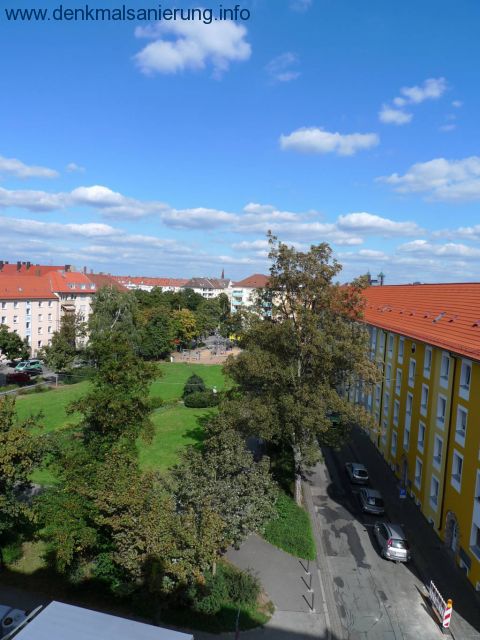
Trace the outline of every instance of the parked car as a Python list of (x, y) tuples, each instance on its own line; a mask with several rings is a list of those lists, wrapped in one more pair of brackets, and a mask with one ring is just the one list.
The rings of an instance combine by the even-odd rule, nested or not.
[(405, 534), (401, 526), (396, 524), (380, 522), (376, 522), (374, 526), (374, 534), (379, 545), (381, 554), (383, 558), (393, 560), (399, 562), (408, 562), (411, 558), (410, 546), (408, 542)]
[(33, 374), (41, 374), (43, 371), (43, 369), (41, 361), (37, 359), (28, 360), (22, 361), (15, 367), (15, 371), (22, 371)]
[(31, 381), (30, 375), (24, 371), (14, 371), (16, 372), (6, 374), (6, 384), (15, 384), (22, 385), (29, 384)]
[(384, 512), (384, 502), (380, 492), (374, 489), (368, 488), (362, 488), (359, 493), (359, 498), (361, 506), (363, 512), (372, 514), (377, 515), (382, 515)]
[(346, 463), (345, 467), (350, 480), (352, 483), (361, 484), (368, 484), (369, 480), (369, 475), (367, 470), (365, 466), (360, 463), (350, 462)]
[(18, 627), (25, 620), (27, 616), (25, 611), (19, 609), (15, 609), (4, 605), (0, 605), (0, 638), (4, 637)]

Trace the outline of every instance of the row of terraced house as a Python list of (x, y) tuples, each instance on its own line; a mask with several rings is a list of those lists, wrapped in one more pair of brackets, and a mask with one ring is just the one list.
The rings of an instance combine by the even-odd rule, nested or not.
[(373, 424), (369, 435), (399, 480), (399, 486), (405, 490), (431, 524), (476, 589), (480, 591), (480, 284), (456, 284), (408, 285), (369, 287), (366, 291), (365, 321), (370, 331), (371, 356), (381, 372), (381, 380), (370, 393), (359, 383), (349, 390), (351, 401), (363, 404), (372, 414)]
[(84, 268), (79, 272), (70, 265), (41, 265), (24, 262), (9, 263), (0, 260), (0, 325), (5, 325), (29, 343), (32, 357), (36, 355), (41, 348), (49, 344), (55, 331), (59, 329), (61, 319), (65, 314), (74, 313), (80, 315), (87, 321), (91, 311), (92, 301), (99, 288), (106, 285), (113, 286), (122, 290), (139, 289), (150, 291), (156, 286), (165, 291), (178, 291), (184, 288), (190, 288), (209, 299), (226, 292), (231, 302), (233, 312), (241, 306), (252, 306), (254, 299), (253, 292), (267, 281), (266, 276), (255, 275), (237, 283), (227, 279), (202, 278), (182, 279), (114, 276), (89, 272)]

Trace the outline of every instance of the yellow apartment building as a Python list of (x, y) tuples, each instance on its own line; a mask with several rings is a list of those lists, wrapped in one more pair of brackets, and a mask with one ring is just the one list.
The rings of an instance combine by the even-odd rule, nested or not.
[(371, 354), (383, 375), (372, 393), (364, 393), (360, 385), (351, 394), (352, 400), (362, 403), (371, 411), (374, 423), (370, 436), (406, 490), (449, 549), (476, 589), (480, 591), (480, 283), (460, 284), (410, 285), (371, 287), (366, 291), (365, 321), (369, 328), (371, 339)]

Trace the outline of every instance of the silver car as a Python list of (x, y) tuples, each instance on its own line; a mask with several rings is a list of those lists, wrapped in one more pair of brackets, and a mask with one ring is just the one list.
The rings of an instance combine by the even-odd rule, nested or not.
[(378, 522), (374, 524), (374, 533), (380, 548), (380, 552), (383, 558), (393, 560), (399, 562), (408, 562), (411, 558), (410, 546), (406, 538), (406, 536), (401, 526), (397, 524)]
[(363, 464), (359, 463), (352, 462), (348, 462), (345, 466), (349, 478), (352, 483), (361, 484), (368, 484), (369, 480), (369, 476), (368, 472), (366, 468)]
[(368, 488), (362, 488), (359, 493), (359, 498), (361, 506), (363, 512), (372, 514), (377, 515), (382, 515), (384, 512), (384, 502), (380, 492), (374, 489)]

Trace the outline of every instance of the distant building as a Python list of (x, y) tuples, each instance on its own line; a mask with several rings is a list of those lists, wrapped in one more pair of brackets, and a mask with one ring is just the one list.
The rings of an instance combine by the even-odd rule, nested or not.
[(261, 274), (254, 274), (244, 279), (233, 283), (230, 288), (229, 295), (231, 302), (231, 311), (235, 312), (242, 308), (247, 308), (253, 306), (256, 301), (256, 295), (258, 290), (267, 286), (268, 282), (268, 276)]
[(184, 289), (190, 289), (208, 299), (216, 298), (223, 293), (229, 296), (229, 288), (232, 280), (223, 278), (198, 278), (192, 278), (186, 282), (183, 286)]
[(187, 281), (187, 279), (170, 278), (135, 276), (110, 276), (129, 290), (141, 290), (149, 292), (154, 288), (159, 288), (164, 292), (179, 292)]

